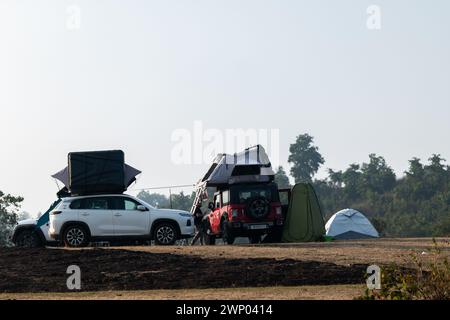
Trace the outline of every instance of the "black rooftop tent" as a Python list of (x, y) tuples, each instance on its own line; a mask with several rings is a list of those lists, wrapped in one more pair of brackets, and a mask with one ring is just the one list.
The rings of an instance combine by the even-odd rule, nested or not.
[(109, 193), (122, 193), (136, 180), (136, 176), (142, 172), (130, 166), (125, 163), (123, 150), (109, 150), (106, 151), (71, 152), (68, 156), (68, 166), (51, 176), (61, 182), (66, 186), (61, 194), (79, 195), (83, 195)]
[(268, 182), (273, 180), (275, 174), (272, 169), (270, 161), (264, 148), (260, 144), (252, 147), (248, 148), (243, 151), (232, 155), (228, 154), (218, 154), (206, 174), (199, 183), (201, 184), (205, 184), (209, 187), (245, 182)]

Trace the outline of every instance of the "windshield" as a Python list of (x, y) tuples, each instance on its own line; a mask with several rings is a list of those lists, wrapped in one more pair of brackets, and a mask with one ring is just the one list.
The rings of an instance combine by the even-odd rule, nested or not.
[(231, 203), (236, 204), (244, 204), (250, 199), (261, 197), (265, 198), (271, 202), (279, 202), (278, 187), (274, 184), (251, 184), (249, 185), (244, 185), (234, 186), (230, 188), (231, 192)]

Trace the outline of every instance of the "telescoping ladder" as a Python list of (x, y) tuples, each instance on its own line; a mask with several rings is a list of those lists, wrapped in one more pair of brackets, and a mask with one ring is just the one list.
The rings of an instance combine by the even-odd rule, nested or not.
[(197, 185), (195, 198), (190, 212), (192, 213), (190, 214), (194, 214), (195, 210), (199, 205), (201, 206), (203, 200), (207, 198), (208, 198), (207, 191), (207, 187), (205, 182), (202, 182)]

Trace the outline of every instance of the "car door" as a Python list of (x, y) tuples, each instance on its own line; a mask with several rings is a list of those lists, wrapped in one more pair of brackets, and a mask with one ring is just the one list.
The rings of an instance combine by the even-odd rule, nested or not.
[(114, 197), (114, 204), (115, 202), (113, 213), (114, 232), (115, 236), (136, 236), (149, 235), (150, 232), (149, 227), (150, 211), (145, 211), (137, 210), (138, 205), (142, 205), (140, 203), (133, 199), (126, 197)]
[(111, 207), (108, 197), (93, 197), (91, 198), (86, 198), (82, 199), (80, 206), (78, 210), (78, 219), (83, 222), (87, 224), (90, 230), (92, 236), (114, 236), (114, 230)]
[(211, 225), (212, 232), (215, 234), (220, 233), (220, 225), (221, 205), (221, 195), (220, 193), (216, 193), (214, 197), (214, 210), (212, 213), (212, 219), (213, 223)]
[(231, 212), (228, 212), (229, 208), (229, 190), (225, 190), (221, 192), (221, 212), (219, 216), (220, 220), (222, 220), (222, 218), (225, 214), (228, 218), (229, 219), (231, 219)]

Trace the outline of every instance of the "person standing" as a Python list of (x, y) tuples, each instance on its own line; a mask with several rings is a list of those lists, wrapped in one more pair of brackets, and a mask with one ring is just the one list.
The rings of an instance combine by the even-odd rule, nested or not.
[(192, 241), (191, 245), (195, 245), (196, 241), (200, 239), (200, 244), (204, 246), (204, 236), (203, 219), (204, 215), (201, 209), (201, 205), (197, 205), (196, 210), (195, 208), (193, 216), (194, 220), (194, 224), (196, 229), (196, 233)]

